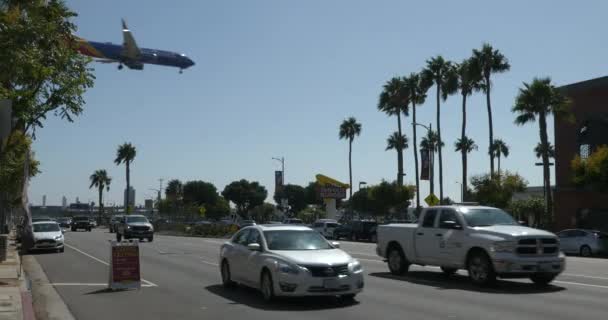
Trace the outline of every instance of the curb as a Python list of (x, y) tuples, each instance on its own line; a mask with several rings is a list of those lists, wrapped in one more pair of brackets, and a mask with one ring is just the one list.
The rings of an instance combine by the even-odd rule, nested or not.
[(76, 320), (65, 303), (54, 287), (50, 283), (43, 269), (36, 259), (33, 256), (27, 255), (22, 257), (24, 271), (31, 282), (31, 305), (33, 305), (33, 311), (37, 320)]

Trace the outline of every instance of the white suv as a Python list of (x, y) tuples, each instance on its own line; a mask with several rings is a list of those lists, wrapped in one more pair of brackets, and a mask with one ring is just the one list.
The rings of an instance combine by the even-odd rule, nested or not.
[(336, 220), (330, 219), (319, 219), (313, 224), (312, 228), (328, 239), (332, 238), (334, 234), (334, 231), (339, 225)]

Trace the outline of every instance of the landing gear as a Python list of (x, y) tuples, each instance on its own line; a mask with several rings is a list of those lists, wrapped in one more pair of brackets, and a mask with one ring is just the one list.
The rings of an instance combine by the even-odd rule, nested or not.
[(118, 65), (118, 70), (122, 70), (123, 69), (123, 65), (121, 64)]

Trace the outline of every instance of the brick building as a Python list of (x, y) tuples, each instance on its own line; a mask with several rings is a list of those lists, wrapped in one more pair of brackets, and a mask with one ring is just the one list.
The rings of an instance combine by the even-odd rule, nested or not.
[(555, 119), (555, 147), (556, 157), (555, 161), (556, 187), (554, 195), (556, 227), (559, 230), (567, 228), (587, 228), (608, 231), (608, 193), (601, 193), (589, 187), (576, 187), (572, 182), (571, 160), (578, 154), (584, 159), (590, 155), (599, 145), (608, 145), (608, 76), (580, 82), (561, 87), (562, 92), (572, 100), (571, 110), (575, 117), (575, 122), (571, 123), (561, 119)]

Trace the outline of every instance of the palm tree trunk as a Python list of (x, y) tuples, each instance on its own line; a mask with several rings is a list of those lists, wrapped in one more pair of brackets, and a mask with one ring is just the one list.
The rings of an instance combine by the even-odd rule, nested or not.
[[(541, 143), (543, 146), (542, 161), (543, 159), (543, 174), (545, 189), (546, 213), (546, 218), (552, 217), (553, 213), (552, 202), (552, 195), (551, 190), (549, 161), (548, 148), (547, 149), (548, 143), (547, 131), (546, 118), (546, 114), (542, 111), (539, 116), (540, 135)], [(539, 217), (536, 220), (539, 225), (541, 224), (541, 217)]]
[(126, 177), (127, 187), (125, 197), (126, 204), (125, 205), (125, 213), (128, 214), (130, 213), (129, 206), (130, 208), (130, 165), (129, 161), (126, 161)]
[(463, 94), (462, 97), (462, 121), (461, 138), (463, 141), (466, 136), (466, 94)]
[[(397, 149), (398, 155), (398, 172), (397, 181), (399, 186), (403, 186), (403, 150), (400, 148)], [(400, 138), (402, 135), (401, 118), (400, 113), (400, 111), (397, 115), (398, 123), (398, 131)]]
[(501, 162), (501, 154), (499, 153), (497, 153), (497, 171), (499, 178), (501, 175), (501, 164), (500, 166)]
[(103, 211), (102, 195), (103, 193), (103, 185), (100, 185), (99, 188), (99, 203), (98, 201), (99, 207), (99, 213), (98, 224), (101, 224), (101, 222)]
[(437, 85), (437, 91), (436, 95), (437, 101), (437, 120), (438, 142), (439, 165), (439, 185), (440, 193), (439, 200), (440, 198), (440, 204), (444, 203), (443, 202), (443, 185), (442, 150), (442, 143), (441, 145), (442, 140), (441, 136), (440, 107), (440, 87), (441, 86)]
[[(493, 136), (493, 125), (492, 114), (490, 94), (491, 89), (491, 85), (490, 81), (489, 76), (485, 77), (486, 90), (487, 110), (488, 114), (489, 132), (489, 149), (494, 141)], [(491, 178), (494, 174), (494, 155), (491, 151), (490, 154), (490, 168)]]
[(352, 191), (353, 187), (352, 182), (352, 144), (353, 140), (352, 137), (349, 141), (349, 179), (350, 183), (349, 194), (349, 199), (352, 198)]
[(435, 166), (434, 157), (435, 151), (434, 149), (430, 149), (429, 151), (428, 149), (429, 173), (429, 180), (430, 194), (434, 194), (434, 170)]
[(413, 129), (413, 145), (415, 165), (415, 171), (416, 195), (416, 205), (417, 211), (420, 206), (419, 178), (418, 174), (419, 172), (418, 165), (419, 167), (418, 160), (418, 156), (417, 152), (418, 152), (417, 144), (416, 121), (416, 106), (415, 102), (412, 101), (412, 109), (413, 113), (412, 116), (413, 121), (412, 125)]
[[(462, 155), (462, 201), (466, 201), (467, 199), (467, 151), (464, 147), (461, 151)], [(462, 93), (462, 120), (461, 139), (463, 143), (466, 136), (466, 101), (467, 95)]]

